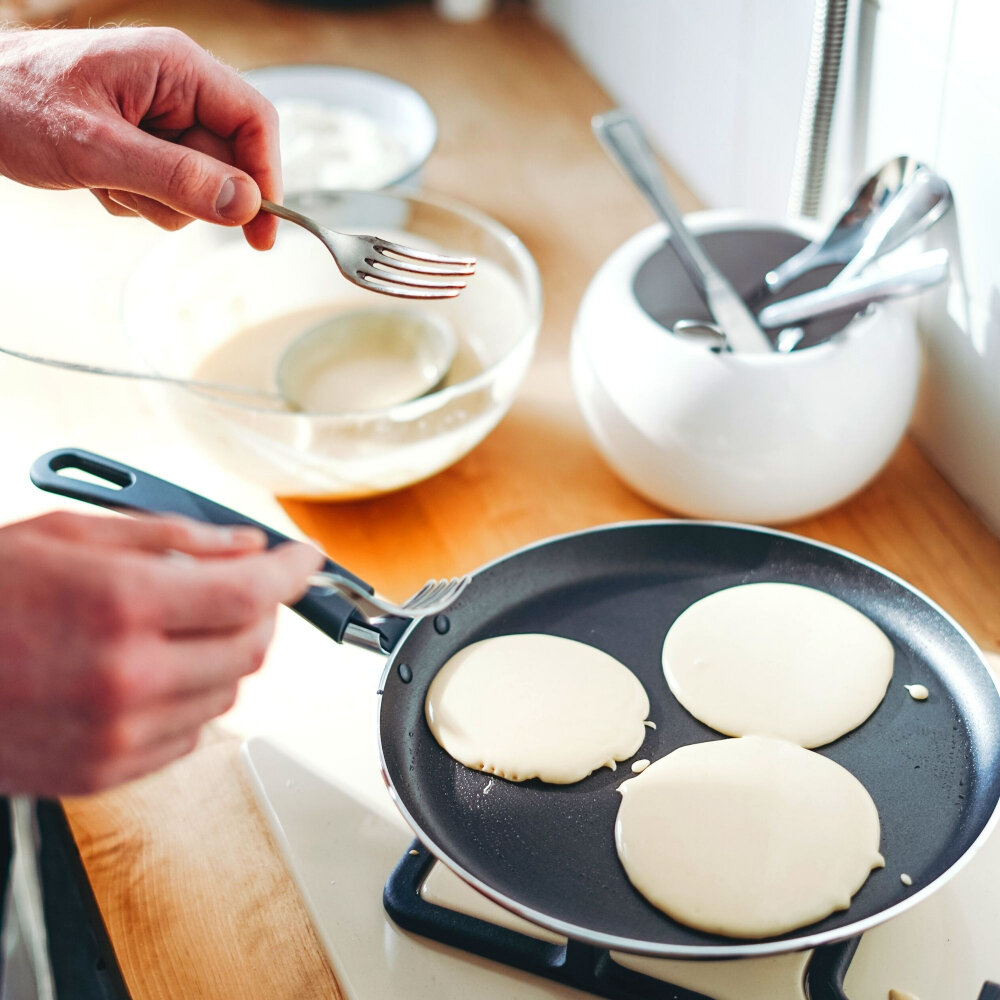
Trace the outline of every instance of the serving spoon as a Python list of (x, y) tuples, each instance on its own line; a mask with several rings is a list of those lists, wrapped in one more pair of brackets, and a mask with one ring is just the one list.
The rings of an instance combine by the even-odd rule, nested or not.
[(190, 389), (240, 396), (273, 407), (276, 411), (333, 413), (363, 407), (347, 407), (340, 410), (314, 409), (315, 401), (323, 396), (317, 393), (316, 379), (333, 364), (385, 360), (401, 361), (404, 369), (400, 399), (386, 398), (384, 391), (378, 405), (393, 405), (426, 395), (441, 386), (453, 364), (457, 351), (457, 338), (450, 324), (441, 318), (401, 309), (363, 309), (330, 317), (294, 338), (282, 352), (275, 367), (277, 392), (215, 381), (177, 377), (150, 372), (92, 365), (36, 355), (1, 346), (0, 353), (23, 360), (70, 371), (170, 384)]
[[(786, 353), (794, 349), (801, 338), (802, 330), (791, 325), (850, 310), (859, 311), (876, 302), (918, 293), (945, 280), (949, 272), (949, 255), (947, 250), (937, 249), (922, 253), (915, 258), (891, 267), (882, 267), (877, 275), (866, 274), (839, 282), (771, 304), (760, 312), (758, 319), (764, 329), (780, 329), (776, 347), (779, 353)], [(727, 350), (727, 336), (721, 327), (708, 321), (683, 319), (674, 323), (673, 332), (688, 339), (702, 340), (714, 350)]]
[[(862, 306), (866, 290), (862, 276), (870, 264), (925, 231), (945, 214), (954, 203), (949, 185), (928, 167), (918, 163), (913, 171), (865, 228), (855, 254), (825, 287), (798, 297), (805, 299), (803, 318), (813, 318), (809, 311), (814, 304), (830, 306), (824, 312), (837, 312), (851, 305)], [(905, 278), (898, 289), (885, 285), (890, 294), (908, 294), (945, 279), (948, 271), (947, 252), (942, 250), (943, 257), (932, 266), (929, 254), (925, 254), (923, 273), (909, 276), (909, 288)], [(784, 325), (777, 320), (777, 316), (786, 316), (785, 324), (791, 323), (794, 310), (782, 310), (789, 299), (766, 306), (758, 315), (758, 321), (766, 328)], [(804, 336), (802, 328), (785, 325), (776, 341), (778, 350), (783, 353), (794, 349)], [(893, 273), (902, 274), (910, 265), (904, 264)], [(876, 295), (870, 301), (886, 298), (890, 295)], [(837, 307), (838, 296), (843, 300), (845, 306)], [(913, 263), (912, 267), (919, 271), (919, 264)]]
[(918, 169), (905, 182), (867, 229), (855, 253), (829, 284), (836, 285), (858, 275), (876, 259), (898, 248), (911, 239), (927, 230), (951, 208), (954, 200), (948, 183), (929, 168), (918, 164)]
[[(944, 280), (948, 273), (948, 255), (945, 250), (932, 251), (865, 279), (863, 273), (870, 264), (927, 230), (951, 208), (954, 199), (948, 183), (930, 168), (907, 157), (900, 157), (883, 167), (865, 183), (826, 238), (814, 242), (767, 274), (764, 283), (748, 296), (748, 302), (757, 303), (815, 267), (841, 262), (845, 266), (825, 287), (767, 305), (756, 316), (762, 329), (779, 329), (775, 346), (780, 354), (793, 350), (803, 338), (804, 330), (792, 325), (853, 308), (860, 309), (873, 302), (915, 293)], [(697, 320), (678, 320), (673, 327), (674, 334), (706, 341), (717, 351), (729, 342), (720, 325)], [(849, 225), (848, 219), (866, 203), (866, 192), (876, 191), (895, 165), (902, 178), (868, 217)]]
[(746, 296), (752, 307), (769, 297), (778, 294), (793, 281), (815, 268), (830, 265), (855, 263), (846, 277), (858, 273), (874, 258), (891, 251), (928, 228), (942, 216), (953, 203), (949, 186), (926, 165), (908, 156), (899, 156), (890, 160), (868, 177), (842, 209), (841, 214), (828, 232), (767, 273), (761, 283)]

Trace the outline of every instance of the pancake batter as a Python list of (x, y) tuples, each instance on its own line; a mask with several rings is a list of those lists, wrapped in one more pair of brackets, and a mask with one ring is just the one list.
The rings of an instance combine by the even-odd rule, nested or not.
[(515, 634), (486, 639), (460, 650), (442, 667), (430, 685), (425, 704), (426, 719), (436, 740), (451, 756), (467, 766), (517, 782), (534, 778), (565, 785), (581, 780), (596, 769), (632, 757), (645, 738), (649, 701), (642, 684), (628, 668), (600, 649), (569, 639), (543, 634)]
[(818, 754), (774, 738), (752, 736), (682, 746), (619, 787), (622, 798), (615, 829), (617, 850), (630, 882), (655, 906), (682, 923), (707, 932), (754, 939), (780, 934), (812, 923), (849, 906), (851, 896), (864, 884), (872, 868), (884, 865), (879, 852), (880, 827), (876, 808), (866, 789), (845, 768)]
[[(194, 378), (277, 392), (275, 373), (284, 349), (294, 340), (325, 320), (346, 313), (361, 311), (399, 312), (399, 306), (392, 300), (338, 279), (330, 282), (330, 299), (296, 311), (280, 312), (257, 324), (241, 326), (205, 354), (191, 373)], [(444, 383), (451, 386), (473, 378), (505, 356), (519, 332), (528, 327), (527, 307), (509, 275), (492, 260), (478, 260), (475, 278), (458, 298), (444, 302), (407, 302), (405, 312), (439, 320), (452, 327), (459, 343), (457, 354)], [(378, 383), (381, 377), (397, 377), (383, 365), (385, 358), (377, 356), (366, 374), (357, 357), (346, 366), (354, 369), (345, 380), (324, 390), (318, 409), (325, 412), (368, 410), (397, 402), (408, 393), (391, 393)], [(442, 249), (413, 234), (388, 232), (381, 234), (398, 242), (437, 252)], [(299, 261), (290, 257), (283, 263), (291, 269)], [(304, 233), (307, 248), (312, 250), (311, 237)], [(344, 397), (336, 400), (337, 389), (344, 391)]]
[(810, 587), (784, 583), (755, 583), (728, 588), (701, 599), (684, 611), (669, 629), (663, 645), (663, 668), (668, 683), (677, 700), (696, 718), (720, 732), (734, 736), (767, 735), (786, 739), (804, 747), (816, 747), (833, 741), (863, 723), (882, 700), (892, 674), (894, 653), (890, 640), (870, 619), (839, 599)]

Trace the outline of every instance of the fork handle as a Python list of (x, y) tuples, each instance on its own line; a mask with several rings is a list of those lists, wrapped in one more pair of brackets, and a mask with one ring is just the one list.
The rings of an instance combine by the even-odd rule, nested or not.
[[(83, 450), (61, 449), (47, 453), (36, 460), (31, 469), (31, 479), (35, 486), (48, 492), (119, 511), (183, 515), (196, 520), (217, 525), (249, 525), (264, 531), (269, 549), (291, 540), (279, 532), (184, 488), (122, 463)], [(349, 625), (370, 626), (349, 602), (338, 596), (307, 593), (292, 609), (338, 642), (342, 642)], [(325, 570), (348, 577), (371, 594), (374, 588), (328, 558), (324, 566)], [(67, 469), (88, 474), (103, 482), (85, 481), (65, 475)]]
[(298, 212), (283, 205), (262, 198), (260, 209), (262, 211), (298, 225), (304, 228), (323, 240), (328, 231), (314, 220)]

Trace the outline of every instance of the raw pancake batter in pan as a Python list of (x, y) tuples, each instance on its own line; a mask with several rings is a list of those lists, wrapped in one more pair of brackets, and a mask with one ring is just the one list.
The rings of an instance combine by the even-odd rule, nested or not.
[(436, 740), (451, 756), (467, 766), (519, 782), (535, 777), (550, 783), (569, 784), (580, 780), (601, 766), (615, 767), (615, 762), (632, 757), (644, 740), (650, 703), (642, 684), (628, 668), (602, 650), (573, 640), (544, 634), (515, 634), (482, 640), (462, 649), (448, 660), (430, 684), (425, 704), (426, 720)]
[(678, 701), (696, 718), (720, 732), (734, 736), (767, 735), (786, 739), (804, 747), (816, 747), (833, 741), (863, 723), (883, 699), (892, 674), (894, 653), (890, 640), (869, 618), (839, 599), (810, 587), (784, 583), (758, 583), (732, 587), (709, 595), (687, 608), (670, 627), (663, 645), (663, 667), (667, 682)]
[(712, 933), (754, 939), (780, 934), (814, 922), (849, 906), (851, 896), (864, 884), (872, 868), (884, 865), (879, 853), (880, 823), (874, 802), (859, 781), (845, 769), (825, 757), (782, 740), (753, 736), (689, 745), (672, 752), (620, 786), (622, 798), (615, 829), (616, 847), (629, 880), (652, 904), (683, 924)]

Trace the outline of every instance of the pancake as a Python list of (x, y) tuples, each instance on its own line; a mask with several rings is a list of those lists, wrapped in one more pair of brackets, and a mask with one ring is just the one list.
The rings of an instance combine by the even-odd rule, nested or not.
[(425, 702), (426, 720), (436, 740), (451, 756), (466, 766), (517, 782), (535, 778), (555, 784), (575, 783), (602, 766), (615, 767), (615, 762), (632, 757), (644, 740), (650, 703), (642, 684), (629, 669), (605, 652), (575, 640), (541, 634), (515, 634), (486, 639), (467, 646), (448, 660), (432, 681)]
[(808, 749), (831, 742), (863, 723), (881, 702), (892, 675), (894, 654), (890, 640), (869, 618), (838, 598), (810, 587), (784, 583), (754, 583), (721, 590), (698, 601), (685, 610), (671, 626), (664, 641), (662, 657), (665, 678), (675, 697), (695, 718), (722, 733), (733, 736), (764, 735), (786, 739)]
[(849, 906), (852, 895), (863, 885), (872, 869), (884, 865), (879, 852), (880, 826), (876, 806), (862, 784), (844, 768), (819, 754), (774, 738), (752, 736), (689, 745), (674, 751), (620, 786), (622, 798), (615, 829), (616, 848), (629, 880), (649, 902), (683, 924), (709, 933), (755, 939), (781, 934), (812, 923)]

